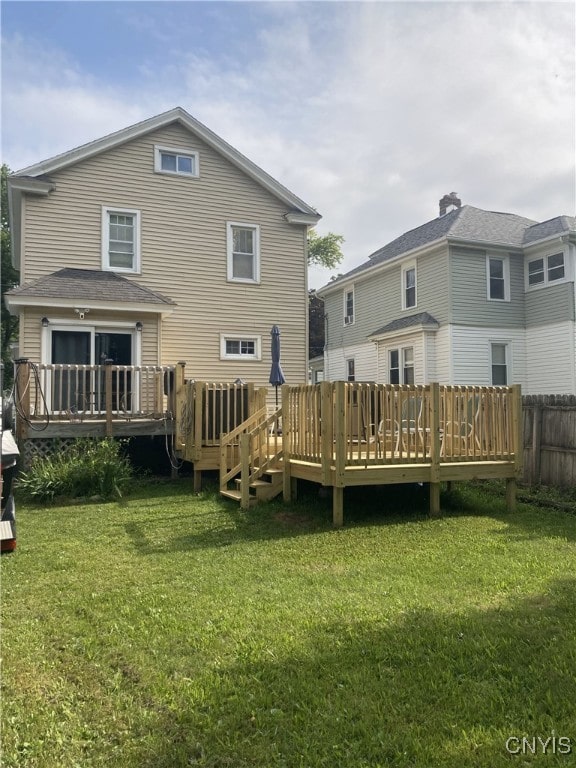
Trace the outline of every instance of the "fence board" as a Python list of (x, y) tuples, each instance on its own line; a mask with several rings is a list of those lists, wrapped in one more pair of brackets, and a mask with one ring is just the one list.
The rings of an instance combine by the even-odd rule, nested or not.
[(576, 395), (532, 395), (523, 397), (524, 448), (526, 456), (523, 479), (526, 484), (556, 485), (562, 487), (576, 487)]

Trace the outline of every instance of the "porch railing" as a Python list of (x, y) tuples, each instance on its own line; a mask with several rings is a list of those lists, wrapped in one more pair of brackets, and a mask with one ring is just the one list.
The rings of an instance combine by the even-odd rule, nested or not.
[[(20, 415), (26, 419), (35, 420), (45, 419), (74, 421), (99, 420), (106, 418), (158, 418), (175, 412), (176, 370), (180, 366), (129, 366), (125, 365), (35, 364), (25, 360), (17, 361), (15, 394)], [(181, 378), (184, 369), (181, 364)]]

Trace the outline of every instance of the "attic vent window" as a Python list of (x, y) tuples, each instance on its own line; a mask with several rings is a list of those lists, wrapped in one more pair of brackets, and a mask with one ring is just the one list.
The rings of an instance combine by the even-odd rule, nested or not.
[(198, 152), (184, 149), (155, 146), (155, 171), (159, 173), (197, 177), (199, 174)]

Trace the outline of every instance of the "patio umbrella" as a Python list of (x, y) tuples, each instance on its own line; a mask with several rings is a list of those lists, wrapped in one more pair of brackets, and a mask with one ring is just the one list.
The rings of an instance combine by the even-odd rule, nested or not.
[(271, 330), (271, 349), (272, 363), (269, 380), (269, 383), (275, 387), (276, 393), (276, 408), (278, 405), (278, 387), (285, 383), (285, 378), (280, 363), (280, 330), (277, 325), (274, 325)]

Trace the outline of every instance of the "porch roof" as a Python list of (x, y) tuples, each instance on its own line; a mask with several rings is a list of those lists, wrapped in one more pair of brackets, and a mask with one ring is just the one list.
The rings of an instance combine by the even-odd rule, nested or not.
[(176, 304), (173, 300), (136, 282), (109, 271), (68, 268), (64, 268), (30, 283), (12, 289), (6, 293), (6, 302), (9, 309), (18, 306), (42, 306), (46, 305), (61, 306), (84, 304), (88, 307), (96, 307), (134, 310), (139, 311), (143, 310), (159, 312), (169, 311)]
[(388, 334), (404, 332), (416, 329), (437, 330), (439, 326), (438, 321), (426, 311), (405, 317), (396, 319), (370, 334), (369, 338), (376, 340), (376, 337), (384, 336)]

